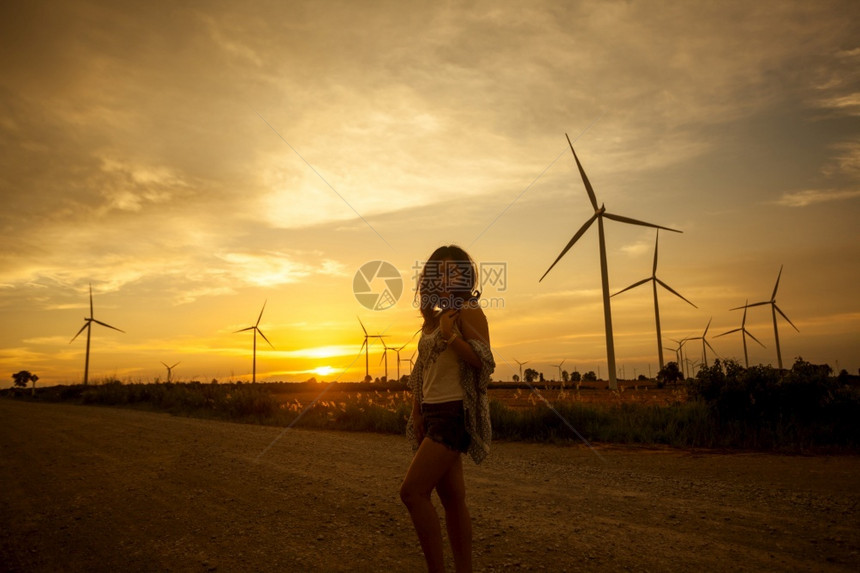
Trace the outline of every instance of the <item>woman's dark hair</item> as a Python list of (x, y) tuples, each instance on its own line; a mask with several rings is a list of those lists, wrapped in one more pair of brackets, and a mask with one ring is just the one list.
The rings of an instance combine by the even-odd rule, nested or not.
[[(467, 252), (457, 245), (447, 245), (437, 248), (425, 262), (423, 269), (418, 279), (416, 296), (425, 325), (434, 323), (435, 308), (461, 308), (465, 303), (476, 301), (481, 293), (475, 288), (478, 280), (476, 265)], [(455, 284), (449, 286), (450, 297), (444, 296), (441, 287), (441, 280), (443, 276), (450, 275), (457, 271), (457, 280)]]

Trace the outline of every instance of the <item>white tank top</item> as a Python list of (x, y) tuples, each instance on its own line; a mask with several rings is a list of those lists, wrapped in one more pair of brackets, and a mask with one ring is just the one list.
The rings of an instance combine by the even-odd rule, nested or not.
[[(425, 365), (423, 376), (423, 402), (431, 404), (462, 400), (464, 395), (460, 379), (459, 361), (456, 352), (447, 346), (437, 357), (435, 361), (429, 362)], [(432, 339), (439, 327), (430, 334), (422, 334), (422, 338), (427, 337)]]

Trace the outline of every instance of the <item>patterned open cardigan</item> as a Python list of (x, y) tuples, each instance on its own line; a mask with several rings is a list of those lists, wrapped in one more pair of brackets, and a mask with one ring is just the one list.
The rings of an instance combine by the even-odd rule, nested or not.
[[(461, 383), (464, 391), (464, 411), (466, 427), (471, 439), (468, 452), (475, 463), (479, 464), (488, 455), (492, 434), (487, 389), (495, 364), (490, 348), (486, 343), (473, 339), (466, 339), (481, 361), (482, 367), (477, 369), (458, 357)], [(423, 375), (425, 367), (430, 361), (434, 361), (447, 346), (438, 328), (432, 336), (422, 336), (418, 345), (418, 358), (413, 368), (409, 381), (409, 386), (420, 407), (423, 400)], [(414, 432), (413, 418), (410, 413), (406, 435), (416, 450), (419, 444)]]

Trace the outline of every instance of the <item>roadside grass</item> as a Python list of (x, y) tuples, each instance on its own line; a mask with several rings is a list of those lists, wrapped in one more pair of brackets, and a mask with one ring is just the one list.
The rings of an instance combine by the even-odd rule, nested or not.
[[(791, 370), (779, 372), (769, 367), (743, 368), (733, 362), (718, 362), (687, 383), (685, 399), (665, 406), (630, 402), (597, 405), (584, 402), (557, 401), (549, 407), (539, 399), (529, 408), (512, 408), (497, 399), (489, 401), (494, 440), (564, 443), (579, 442), (577, 433), (590, 442), (622, 444), (659, 445), (687, 448), (727, 448), (804, 453), (824, 449), (855, 452), (860, 449), (860, 390), (829, 375), (829, 367), (812, 365), (799, 359)], [(380, 387), (341, 384), (328, 400), (321, 384), (312, 385), (317, 401), (302, 401), (292, 395), (294, 384), (202, 383), (129, 383), (109, 380), (97, 385), (58, 386), (38, 388), (34, 398), (29, 391), (0, 391), (0, 395), (11, 396), (17, 399), (115, 406), (166, 412), (176, 415), (258, 424), (397, 434), (404, 433), (411, 407), (411, 396), (399, 383)]]

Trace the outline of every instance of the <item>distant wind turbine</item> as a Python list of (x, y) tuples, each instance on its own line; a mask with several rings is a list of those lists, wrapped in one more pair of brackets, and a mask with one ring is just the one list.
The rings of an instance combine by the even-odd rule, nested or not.
[(254, 332), (253, 341), (252, 373), (252, 382), (256, 382), (256, 364), (257, 334), (259, 333), (262, 338), (274, 349), (274, 347), (264, 334), (259, 328), (259, 324), (267, 302), (265, 301), (255, 325), (235, 331), (234, 333), (244, 332), (251, 330)]
[(171, 381), (172, 373), (172, 369), (176, 367), (177, 365), (181, 363), (182, 362), (178, 362), (171, 366), (169, 366), (165, 363), (163, 361), (161, 362), (167, 369), (167, 382), (170, 383)]
[(514, 360), (519, 366), (519, 381), (522, 382), (523, 380), (523, 372), (522, 368), (526, 363), (527, 365), (529, 361), (521, 362), (515, 359)]
[(558, 370), (558, 381), (562, 381), (562, 379), (561, 368), (564, 363), (566, 360), (565, 358), (562, 362), (556, 365), (552, 365), (555, 366)]
[(693, 337), (686, 339), (687, 341), (694, 340), (702, 340), (702, 361), (705, 368), (709, 367), (708, 366), (706, 351), (706, 348), (710, 348), (714, 355), (718, 357), (717, 353), (707, 340), (706, 336), (710, 325), (712, 320), (712, 317), (708, 322), (706, 327), (702, 335), (698, 337)]
[(612, 295), (612, 297), (639, 286), (648, 282), (652, 282), (655, 315), (657, 338), (657, 344), (660, 370), (664, 368), (664, 362), (661, 326), (658, 299), (658, 293), (657, 286), (658, 284), (670, 292), (683, 300), (695, 308), (697, 306), (681, 295), (656, 276), (658, 257), (659, 228), (656, 237), (652, 272), (652, 276), (639, 281)]
[(381, 357), (380, 364), (384, 361), (385, 367), (385, 380), (388, 381), (388, 366), (387, 353), (389, 349), (393, 350), (393, 347), (388, 347), (384, 340), (385, 339), (380, 338), (380, 342), (382, 343), (384, 349)]
[[(411, 363), (411, 358), (407, 359), (400, 359), (400, 352), (411, 342), (421, 329), (419, 328), (408, 341), (401, 346), (397, 348), (392, 348), (396, 354), (397, 358), (397, 380), (399, 381), (401, 377), (400, 374), (400, 365), (401, 361), (407, 361)], [(411, 367), (410, 372), (411, 374)]]
[(684, 346), (689, 339), (690, 338), (683, 338), (679, 340), (675, 339), (670, 339), (678, 345), (676, 349), (674, 349), (678, 362), (679, 369), (682, 375), (686, 378), (685, 371), (685, 365)]
[(770, 300), (749, 304), (731, 309), (732, 310), (737, 310), (741, 308), (747, 308), (764, 305), (771, 305), (776, 349), (779, 369), (783, 370), (777, 323), (777, 311), (798, 333), (799, 330), (776, 304), (776, 296), (783, 266), (781, 265), (774, 289)]
[(612, 329), (608, 271), (603, 220), (605, 218), (619, 222), (677, 232), (681, 231), (613, 214), (607, 212), (603, 203), (599, 207), (593, 189), (580, 163), (570, 140), (566, 135), (572, 152), (595, 214), (585, 222), (564, 248), (539, 281), (539, 283), (597, 219), (598, 224), (600, 257), (606, 342), (610, 389), (617, 389), (617, 383), (614, 344)]
[(124, 333), (124, 331), (115, 327), (95, 319), (94, 320), (93, 306), (92, 287), (90, 282), (89, 288), (90, 310), (90, 316), (84, 318), (85, 322), (83, 326), (71, 340), (69, 344), (71, 344), (85, 329), (87, 332), (86, 347), (85, 368), (83, 382), (84, 386), (88, 384), (88, 375), (90, 354), (91, 332), (92, 322), (118, 331)]
[(369, 335), (365, 327), (359, 317), (357, 317), (362, 329), (364, 333), (364, 340), (360, 349), (359, 354), (363, 350), (365, 350), (366, 358), (366, 371), (365, 380), (369, 375), (369, 338), (377, 338), (382, 340), (385, 336), (377, 334), (373, 335)]
[(748, 302), (748, 298), (743, 307), (740, 307), (744, 310), (741, 327), (716, 335), (716, 337), (719, 337), (740, 331), (742, 334), (745, 363), (745, 367), (749, 369), (748, 354), (747, 349), (746, 336), (748, 335), (765, 349), (765, 345), (756, 338), (745, 328), (745, 323), (747, 314)]

